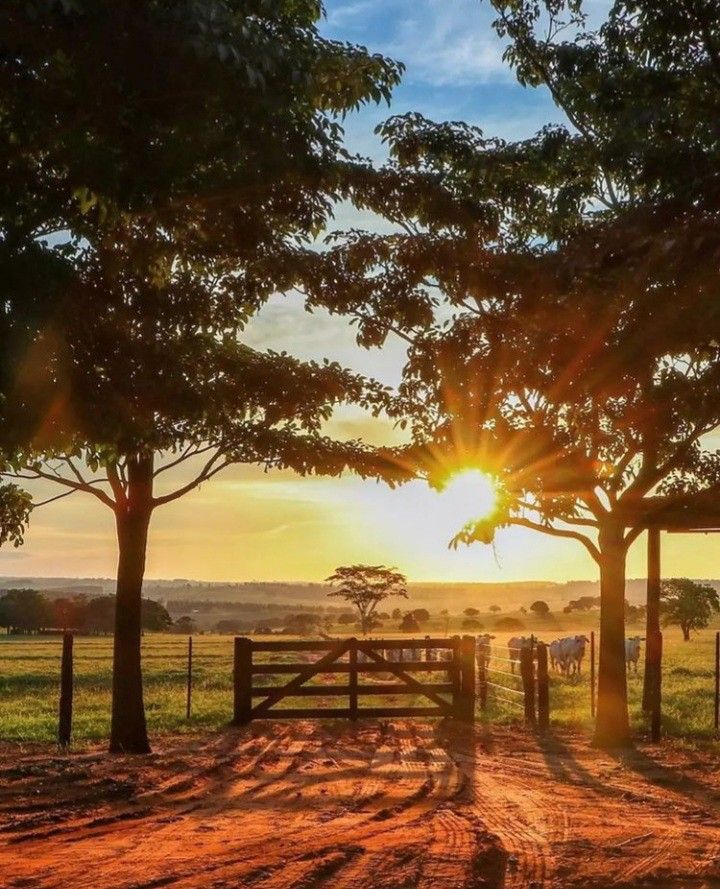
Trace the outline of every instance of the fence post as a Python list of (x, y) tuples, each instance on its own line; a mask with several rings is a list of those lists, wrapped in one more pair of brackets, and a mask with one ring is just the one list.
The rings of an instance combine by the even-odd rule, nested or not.
[(474, 723), (476, 687), (475, 678), (475, 638), (470, 635), (463, 635), (461, 642), (461, 684), (463, 704), (463, 720), (469, 723)]
[(71, 742), (72, 726), (73, 692), (73, 634), (66, 631), (63, 635), (60, 686), (58, 744), (65, 746)]
[(456, 635), (451, 638), (451, 645), (452, 657), (449, 666), (450, 679), (452, 686), (452, 707), (453, 713), (456, 718), (462, 719), (462, 690), (460, 664), (461, 660), (460, 645), (460, 637)]
[(546, 644), (539, 643), (537, 649), (537, 693), (538, 715), (538, 724), (541, 730), (547, 730), (549, 727), (549, 687), (548, 664), (548, 652)]
[(714, 726), (716, 733), (720, 725), (720, 632), (716, 632), (715, 659), (715, 690), (714, 713)]
[(192, 670), (193, 648), (193, 643), (192, 636), (188, 636), (188, 651), (187, 674), (187, 685), (186, 708), (186, 719), (189, 720), (191, 715), (192, 683)]
[(653, 680), (651, 691), (651, 740), (656, 743), (660, 741), (661, 737), (661, 722), (662, 712), (661, 708), (662, 673), (660, 666), (662, 662), (662, 653), (663, 643), (662, 632), (656, 633), (656, 646), (655, 653), (657, 658), (652, 678)]
[(349, 656), (350, 671), (349, 674), (349, 698), (350, 720), (355, 721), (358, 717), (358, 679), (357, 656), (358, 652), (357, 645), (357, 640), (354, 636), (350, 641)]
[(520, 671), (523, 685), (524, 699), (524, 707), (525, 719), (528, 724), (534, 725), (536, 721), (535, 704), (535, 676), (533, 652), (533, 647), (523, 648), (520, 651)]
[(233, 725), (247, 725), (251, 720), (252, 698), (251, 694), (252, 682), (252, 641), (246, 637), (236, 637), (234, 641), (234, 706)]
[(487, 694), (488, 690), (487, 681), (487, 657), (489, 649), (486, 654), (485, 648), (481, 648), (480, 653), (480, 657), (478, 661), (478, 699), (481, 712), (485, 712), (487, 708)]
[(596, 658), (595, 653), (595, 632), (591, 630), (590, 639), (590, 686), (591, 708), (591, 717), (595, 718), (595, 692), (596, 688), (595, 669)]

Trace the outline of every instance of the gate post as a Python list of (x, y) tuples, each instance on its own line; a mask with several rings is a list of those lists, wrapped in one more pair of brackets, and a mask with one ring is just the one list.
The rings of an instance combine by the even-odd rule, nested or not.
[(452, 685), (452, 709), (454, 717), (462, 720), (462, 692), (460, 662), (461, 664), (460, 637), (456, 635), (451, 638), (451, 651), (452, 655), (449, 667), (450, 680)]
[(487, 681), (487, 663), (485, 650), (481, 648), (480, 653), (480, 657), (477, 663), (478, 670), (477, 675), (478, 689), (477, 687), (479, 704), (481, 712), (485, 712), (487, 708), (487, 694), (488, 690)]
[(596, 658), (595, 651), (595, 632), (591, 630), (590, 639), (590, 694), (591, 716), (594, 720), (595, 716), (595, 696), (596, 690), (595, 667), (595, 662)]
[(475, 640), (473, 636), (463, 635), (460, 647), (461, 657), (462, 719), (470, 724), (474, 722), (476, 688), (475, 681)]
[(524, 709), (525, 719), (528, 724), (532, 725), (536, 724), (535, 698), (535, 674), (533, 652), (534, 646), (529, 648), (521, 647), (520, 654), (520, 671), (523, 685), (524, 699)]
[(651, 698), (650, 702), (651, 708), (651, 740), (656, 743), (660, 741), (661, 737), (661, 711), (662, 689), (662, 670), (661, 672), (663, 639), (661, 631), (656, 636), (656, 653), (657, 660), (652, 678)]
[(540, 642), (537, 647), (537, 692), (538, 714), (538, 725), (541, 730), (547, 730), (549, 727), (549, 687), (548, 664), (548, 653), (546, 644)]
[(355, 722), (358, 717), (358, 680), (357, 657), (358, 652), (357, 643), (357, 639), (354, 637), (350, 639), (349, 656), (350, 671), (349, 674), (349, 701), (350, 719)]
[(58, 741), (60, 745), (65, 746), (70, 744), (72, 731), (73, 690), (73, 634), (66, 631), (63, 636), (60, 685), (59, 714)]
[(236, 637), (234, 641), (234, 706), (233, 725), (246, 725), (251, 721), (252, 699), (251, 689), (252, 685), (252, 640), (246, 637)]

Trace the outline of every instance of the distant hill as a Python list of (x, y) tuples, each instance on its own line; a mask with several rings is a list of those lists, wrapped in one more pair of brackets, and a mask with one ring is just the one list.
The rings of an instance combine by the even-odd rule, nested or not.
[[(561, 583), (537, 580), (517, 582), (421, 582), (409, 584), (410, 604), (436, 611), (446, 608), (452, 613), (458, 613), (469, 605), (484, 610), (495, 604), (504, 611), (512, 611), (528, 605), (536, 599), (544, 599), (554, 611), (571, 600), (583, 595), (599, 595), (598, 581), (576, 580)], [(211, 582), (181, 579), (148, 580), (144, 586), (144, 596), (167, 604), (188, 602), (199, 603), (243, 603), (274, 608), (298, 609), (311, 606), (328, 608), (340, 605), (339, 601), (327, 599), (328, 586), (322, 583), (284, 582)], [(15, 587), (30, 587), (42, 590), (53, 597), (83, 593), (90, 596), (113, 593), (115, 584), (112, 578), (0, 577), (0, 591)], [(627, 580), (627, 597), (634, 604), (640, 604), (645, 598), (646, 579), (639, 578)], [(714, 586), (720, 591), (720, 579), (702, 579)]]

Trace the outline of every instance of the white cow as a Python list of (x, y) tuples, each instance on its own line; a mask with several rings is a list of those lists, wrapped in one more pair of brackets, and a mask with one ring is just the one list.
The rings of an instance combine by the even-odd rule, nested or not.
[(564, 663), (567, 675), (581, 675), (581, 666), (585, 653), (585, 646), (591, 641), (584, 635), (575, 635), (561, 640), (561, 662)]
[(511, 662), (511, 670), (514, 674), (516, 662), (519, 666), (520, 658), (520, 653), (522, 649), (530, 649), (537, 641), (533, 635), (529, 637), (513, 637), (509, 639), (508, 644), (509, 658)]
[(645, 637), (636, 636), (625, 639), (625, 656), (627, 669), (630, 670), (631, 663), (634, 667), (634, 672), (637, 673), (638, 667), (638, 661), (640, 657), (640, 642), (645, 641)]
[(549, 650), (550, 664), (552, 669), (557, 671), (562, 672), (561, 647), (562, 639), (552, 640), (549, 646)]
[(490, 644), (496, 637), (488, 633), (484, 633), (476, 637), (475, 651), (476, 659), (478, 666), (482, 663), (485, 669), (487, 670), (491, 657)]

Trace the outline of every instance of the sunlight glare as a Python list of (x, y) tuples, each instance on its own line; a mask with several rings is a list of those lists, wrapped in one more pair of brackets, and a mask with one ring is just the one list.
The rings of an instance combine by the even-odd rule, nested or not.
[(459, 521), (465, 521), (490, 517), (497, 505), (497, 489), (492, 479), (485, 473), (478, 469), (466, 469), (453, 475), (448, 483), (443, 489), (442, 494), (445, 501), (450, 503)]

